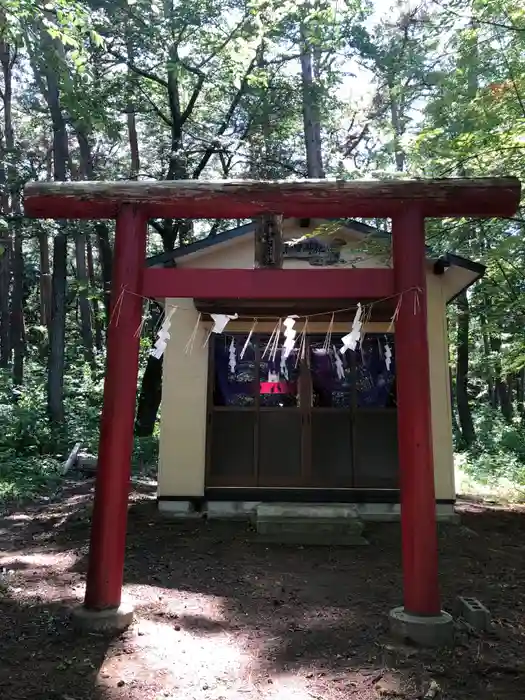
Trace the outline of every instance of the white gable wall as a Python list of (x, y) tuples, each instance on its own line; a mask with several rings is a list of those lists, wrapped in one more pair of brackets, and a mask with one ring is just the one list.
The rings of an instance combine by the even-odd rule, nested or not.
[[(330, 239), (344, 239), (347, 243), (341, 250), (341, 259), (345, 262), (338, 263), (336, 267), (344, 267), (348, 266), (373, 268), (389, 266), (388, 253), (386, 257), (376, 254), (372, 255), (363, 248), (365, 240), (363, 236), (345, 227), (336, 227), (332, 224), (317, 219), (309, 228), (300, 228), (295, 220), (285, 222), (283, 229), (284, 240), (294, 240), (306, 236), (312, 237), (324, 241), (330, 246)], [(190, 254), (177, 259), (177, 266), (181, 267), (237, 269), (254, 267), (254, 236), (252, 232), (244, 235)], [(299, 260), (291, 258), (284, 258), (284, 269), (301, 269), (312, 268), (307, 260)], [(377, 246), (377, 242), (374, 246), (374, 253)], [(386, 241), (386, 247), (390, 242)]]

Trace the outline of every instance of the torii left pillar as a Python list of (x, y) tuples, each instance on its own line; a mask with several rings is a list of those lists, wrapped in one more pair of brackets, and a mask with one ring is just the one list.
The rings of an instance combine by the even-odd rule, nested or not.
[(121, 600), (124, 566), (131, 459), (133, 444), (133, 430), (136, 400), (140, 336), (137, 332), (141, 322), (142, 300), (141, 296), (142, 276), (145, 264), (147, 229), (147, 216), (133, 205), (124, 204), (117, 215), (113, 265), (110, 320), (108, 327), (107, 348), (107, 362), (93, 514), (86, 590), (84, 604), (73, 612), (73, 622), (77, 627), (92, 630), (124, 630), (133, 620), (133, 608)]

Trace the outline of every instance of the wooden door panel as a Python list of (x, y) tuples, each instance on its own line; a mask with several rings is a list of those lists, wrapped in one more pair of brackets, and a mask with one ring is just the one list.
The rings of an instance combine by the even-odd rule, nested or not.
[(303, 421), (301, 412), (296, 409), (281, 409), (272, 410), (268, 409), (260, 411), (259, 416), (258, 451), (258, 485), (267, 487), (274, 486), (298, 486), (302, 484), (302, 466), (303, 462), (302, 435)]
[(372, 411), (357, 411), (354, 426), (355, 484), (357, 488), (399, 489), (398, 449), (397, 444), (397, 413), (395, 409)]
[(211, 439), (207, 485), (212, 486), (256, 486), (255, 443), (256, 412), (245, 410), (217, 410), (212, 413)]
[(349, 488), (353, 486), (352, 463), (352, 428), (351, 415), (349, 411), (340, 411), (335, 409), (321, 410), (313, 409), (311, 417), (311, 463), (310, 482), (307, 486), (323, 488)]

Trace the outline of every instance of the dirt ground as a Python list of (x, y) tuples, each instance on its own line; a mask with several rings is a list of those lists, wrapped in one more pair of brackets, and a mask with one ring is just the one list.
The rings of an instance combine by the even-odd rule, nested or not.
[(445, 651), (423, 651), (395, 643), (388, 638), (387, 611), (402, 601), (399, 526), (390, 524), (369, 527), (370, 546), (355, 548), (309, 548), (266, 546), (246, 524), (199, 521), (181, 523), (158, 517), (151, 485), (135, 490), (130, 515), (124, 591), (136, 604), (136, 622), (126, 633), (114, 638), (75, 635), (67, 622), (70, 607), (81, 600), (86, 567), (92, 482), (70, 482), (59, 499), (4, 513), (0, 518), (0, 697), (12, 700), (153, 700), (164, 698), (187, 700), (340, 700), (369, 700), (386, 697), (462, 700), (513, 700), (525, 697), (524, 626), (525, 604), (525, 510), (470, 503), (461, 504), (462, 526), (440, 526), (441, 576), (445, 608), (450, 609), (457, 594), (476, 596), (493, 612), (493, 631), (480, 635), (458, 622), (455, 648)]

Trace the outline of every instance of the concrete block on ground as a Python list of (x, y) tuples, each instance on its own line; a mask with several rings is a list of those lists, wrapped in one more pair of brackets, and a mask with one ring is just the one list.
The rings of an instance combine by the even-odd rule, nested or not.
[(457, 616), (461, 617), (473, 628), (480, 631), (485, 631), (489, 629), (491, 625), (491, 615), (489, 610), (477, 599), (473, 597), (459, 596), (456, 602), (456, 612)]
[(420, 616), (407, 613), (402, 606), (391, 610), (389, 616), (391, 633), (397, 638), (403, 641), (409, 641), (417, 645), (425, 647), (444, 647), (452, 645), (454, 640), (454, 625), (452, 616), (443, 610), (439, 616)]

